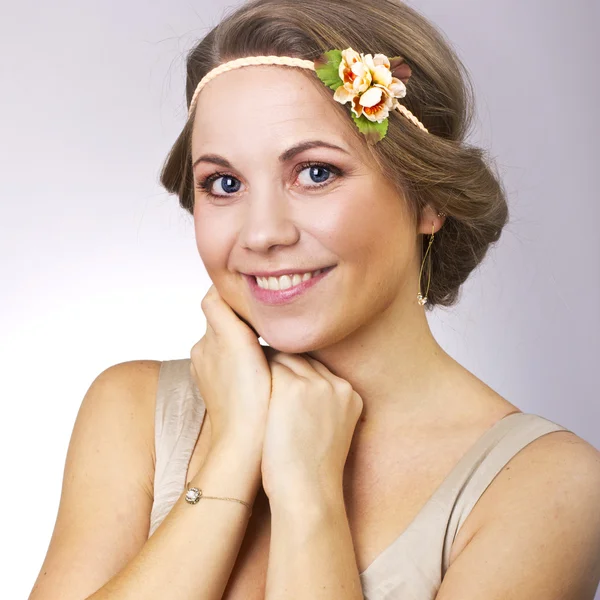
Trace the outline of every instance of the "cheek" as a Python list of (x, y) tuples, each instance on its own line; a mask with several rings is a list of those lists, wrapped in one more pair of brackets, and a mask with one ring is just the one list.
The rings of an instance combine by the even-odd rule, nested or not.
[(375, 187), (368, 189), (358, 190), (338, 204), (339, 210), (329, 214), (327, 219), (321, 223), (324, 235), (331, 240), (331, 247), (342, 259), (345, 257), (360, 262), (370, 263), (397, 250), (399, 242), (407, 236), (407, 225), (397, 204), (400, 200), (396, 197), (387, 197)]
[(231, 232), (228, 232), (225, 223), (218, 222), (213, 219), (202, 218), (196, 214), (194, 220), (194, 227), (197, 251), (209, 274), (216, 269), (222, 269), (226, 266), (230, 245)]

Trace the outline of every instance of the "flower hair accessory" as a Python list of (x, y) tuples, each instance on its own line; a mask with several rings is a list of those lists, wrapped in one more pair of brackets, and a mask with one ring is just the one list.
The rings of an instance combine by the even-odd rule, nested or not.
[(366, 137), (370, 143), (376, 143), (386, 136), (388, 125), (388, 118), (390, 110), (396, 109), (425, 132), (429, 132), (413, 114), (395, 99), (406, 96), (406, 85), (413, 71), (401, 56), (389, 59), (386, 55), (378, 53), (374, 55), (358, 53), (350, 47), (341, 51), (336, 49), (328, 51), (315, 61), (315, 71), (323, 83), (335, 91), (333, 99), (342, 104), (350, 103), (352, 117), (358, 128)]
[(314, 61), (294, 57), (273, 55), (263, 56), (248, 56), (234, 59), (218, 65), (201, 78), (192, 96), (188, 111), (188, 118), (192, 116), (200, 92), (207, 83), (222, 73), (242, 67), (253, 65), (278, 65), (298, 67), (314, 70), (321, 81), (335, 91), (333, 99), (342, 104), (350, 102), (352, 118), (369, 143), (375, 144), (386, 136), (388, 125), (388, 118), (390, 110), (396, 109), (414, 124), (424, 131), (429, 132), (420, 121), (404, 106), (399, 103), (397, 99), (406, 96), (406, 85), (412, 73), (410, 66), (404, 62), (402, 57), (389, 58), (383, 54), (361, 54), (350, 48), (343, 50), (334, 49), (326, 52)]

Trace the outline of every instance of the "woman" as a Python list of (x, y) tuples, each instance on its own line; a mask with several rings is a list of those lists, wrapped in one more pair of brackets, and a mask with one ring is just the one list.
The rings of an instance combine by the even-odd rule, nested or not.
[[(412, 9), (390, 0), (257, 0), (230, 14), (193, 49), (188, 58), (187, 100), (190, 115), (163, 168), (162, 183), (194, 217), (198, 252), (214, 284), (202, 302), (208, 329), (186, 360), (121, 362), (100, 374), (84, 398), (69, 447), (59, 514), (46, 559), (30, 598), (258, 599), (267, 598), (478, 600), (482, 598), (591, 599), (600, 578), (600, 462), (597, 450), (565, 428), (538, 415), (525, 414), (453, 360), (431, 336), (424, 310), (455, 304), (460, 287), (500, 235), (508, 217), (505, 193), (481, 150), (464, 143), (472, 112), (468, 79), (458, 58), (434, 27)], [(248, 64), (253, 56), (291, 57), (289, 63)]]

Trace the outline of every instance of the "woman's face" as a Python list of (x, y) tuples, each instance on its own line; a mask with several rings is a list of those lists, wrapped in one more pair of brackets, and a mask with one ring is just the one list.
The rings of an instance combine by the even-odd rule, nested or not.
[[(195, 190), (194, 218), (197, 247), (209, 275), (224, 300), (259, 333), (268, 344), (283, 352), (298, 353), (314, 351), (334, 344), (377, 318), (393, 304), (416, 301), (417, 279), (414, 267), (416, 231), (395, 188), (382, 176), (348, 130), (352, 117), (338, 114), (332, 100), (324, 96), (300, 69), (271, 66), (251, 66), (220, 74), (199, 93), (192, 139), (192, 155)], [(258, 282), (246, 274), (258, 272), (296, 271), (307, 272), (330, 266), (335, 267), (303, 292), (282, 303), (262, 300), (253, 290)]]

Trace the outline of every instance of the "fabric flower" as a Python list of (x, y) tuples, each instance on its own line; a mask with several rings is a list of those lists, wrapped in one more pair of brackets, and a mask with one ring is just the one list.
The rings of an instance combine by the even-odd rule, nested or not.
[(379, 84), (376, 84), (363, 94), (357, 97), (353, 103), (352, 109), (358, 118), (362, 114), (371, 121), (381, 122), (389, 116), (389, 111), (395, 106), (395, 101), (393, 96), (386, 87)]
[(360, 54), (349, 47), (341, 52), (342, 58), (338, 70), (342, 85), (336, 90), (335, 99), (343, 104), (350, 100), (353, 97), (366, 91), (372, 83), (372, 75), (368, 66), (364, 63)]
[(411, 69), (400, 56), (389, 59), (386, 55), (379, 53), (373, 55), (360, 53), (351, 48), (345, 50), (333, 49), (326, 52), (315, 60), (315, 71), (323, 83), (334, 90), (334, 100), (342, 104), (350, 103), (352, 117), (359, 129), (369, 141), (375, 143), (384, 137), (387, 131), (390, 110), (401, 107), (396, 99), (406, 96), (406, 84), (411, 75)]
[(372, 122), (380, 122), (389, 116), (389, 112), (395, 105), (394, 97), (405, 97), (407, 88), (401, 80), (392, 76), (389, 59), (384, 54), (364, 55), (349, 48), (341, 51), (341, 59), (338, 69), (340, 79), (342, 83), (335, 91), (334, 99), (342, 104), (350, 102), (353, 113), (358, 117), (363, 115)]
[(383, 54), (377, 54), (373, 57), (368, 53), (364, 58), (365, 63), (371, 72), (373, 83), (382, 85), (388, 89), (392, 96), (397, 97), (404, 97), (406, 94), (406, 85), (399, 79), (392, 76), (389, 58)]

